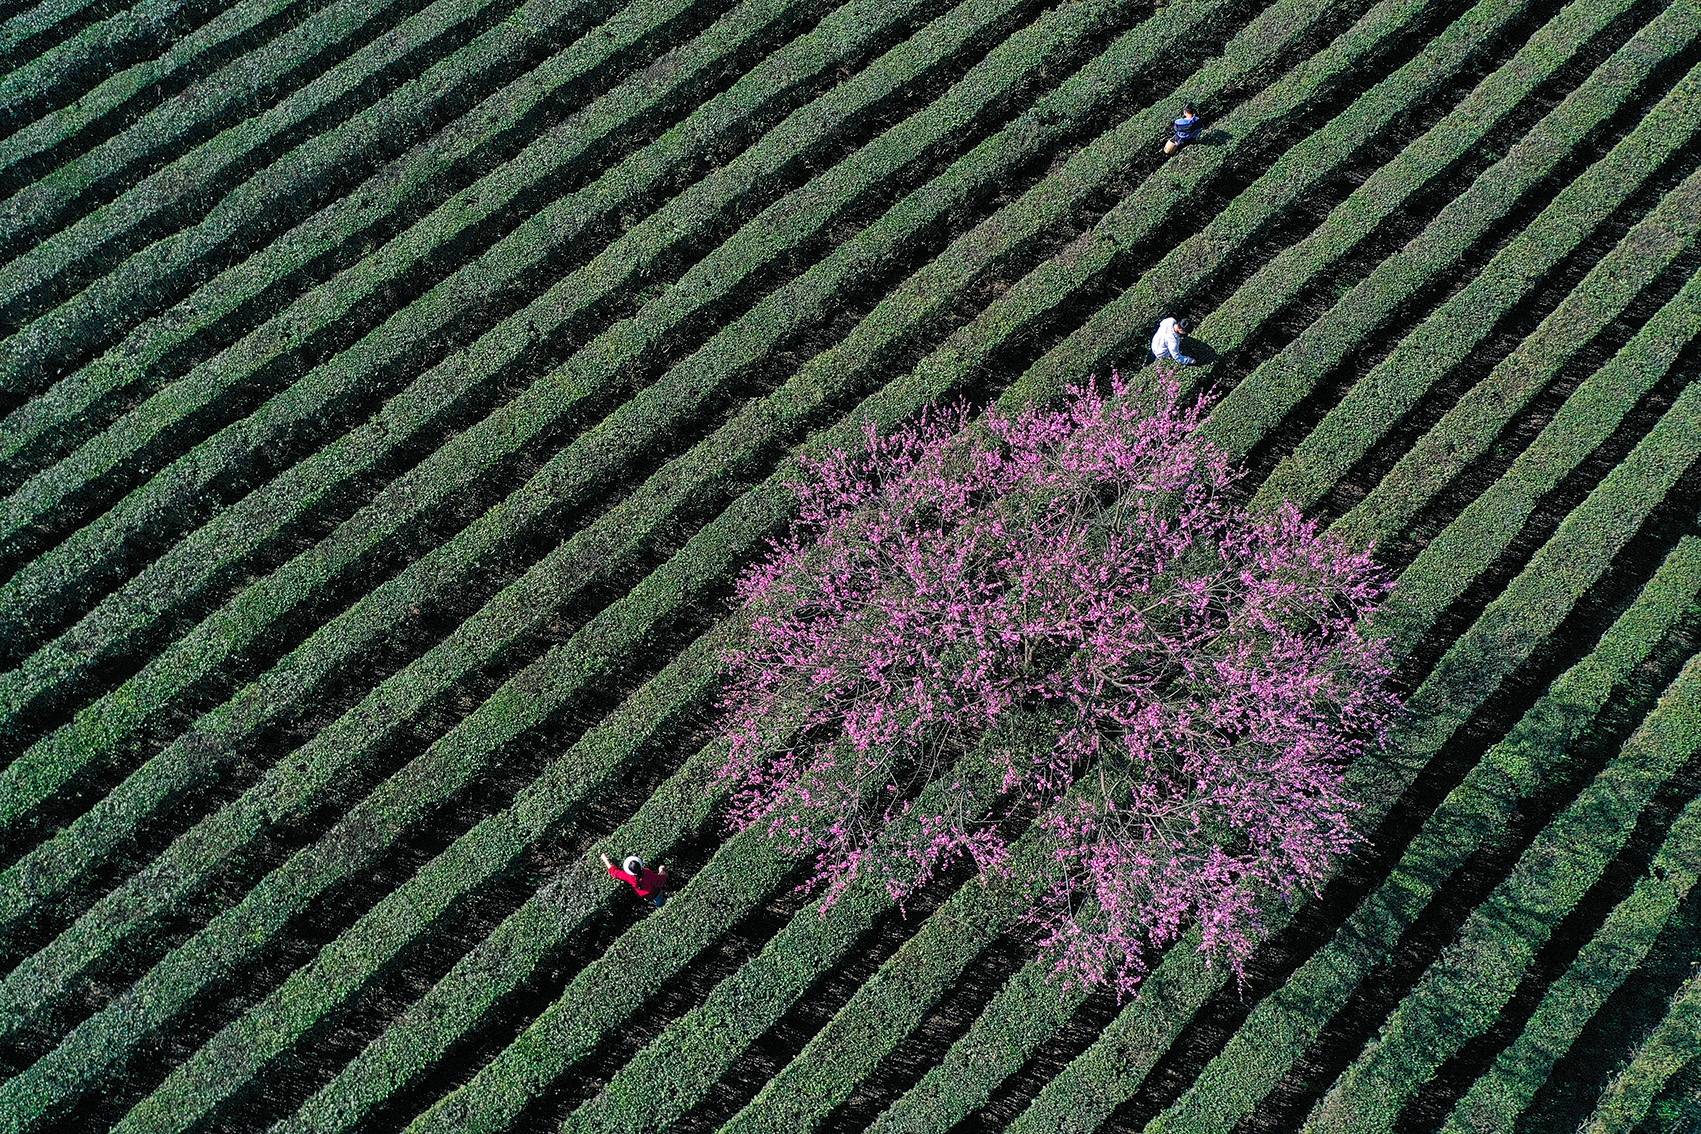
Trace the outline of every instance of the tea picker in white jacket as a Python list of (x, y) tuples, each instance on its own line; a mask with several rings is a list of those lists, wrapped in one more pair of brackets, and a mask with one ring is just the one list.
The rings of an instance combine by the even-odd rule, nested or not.
[(1196, 361), (1181, 352), (1181, 339), (1192, 327), (1191, 319), (1183, 318), (1179, 320), (1167, 316), (1160, 324), (1151, 342), (1151, 351), (1158, 361), (1168, 358), (1185, 365), (1192, 364)]

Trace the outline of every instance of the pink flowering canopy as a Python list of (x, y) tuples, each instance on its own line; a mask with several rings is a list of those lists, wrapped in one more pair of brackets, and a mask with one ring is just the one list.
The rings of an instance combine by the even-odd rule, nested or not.
[(1237, 470), (1198, 433), (1205, 402), (1183, 403), (1173, 376), (1136, 391), (1115, 374), (1107, 397), (1088, 384), (1072, 389), (1062, 406), (970, 420), (965, 408), (934, 409), (887, 437), (869, 427), (863, 448), (804, 461), (795, 526), (739, 584), (753, 632), (727, 659), (725, 780), (734, 781), (733, 826), (756, 824), (817, 863), (809, 886), (824, 886), (828, 905), (856, 878), (871, 873), (900, 899), (962, 855), (993, 875), (1012, 863), (1006, 833), (1024, 825), (1043, 839), (1052, 870), (1023, 886), (1020, 912), (1064, 980), (1133, 990), (1152, 956), (1196, 923), (1206, 952), (1243, 976), (1266, 897), (1292, 902), (1316, 890), (1355, 840), (1342, 769), (1366, 744), (1380, 744), (1396, 706), (1386, 645), (1360, 629), (1388, 589), (1368, 551), (1353, 551), (1289, 505), (1254, 516), (1233, 495)]

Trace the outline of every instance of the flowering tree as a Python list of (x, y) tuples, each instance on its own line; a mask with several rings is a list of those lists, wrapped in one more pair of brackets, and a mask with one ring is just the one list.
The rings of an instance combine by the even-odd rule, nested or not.
[(1243, 975), (1265, 894), (1291, 901), (1315, 889), (1354, 839), (1341, 768), (1364, 745), (1379, 742), (1394, 709), (1386, 647), (1358, 629), (1387, 588), (1366, 552), (1353, 552), (1287, 505), (1268, 516), (1252, 516), (1229, 493), (1237, 475), (1223, 454), (1197, 436), (1204, 402), (1182, 403), (1173, 376), (1137, 393), (1114, 374), (1109, 397), (1077, 387), (1062, 407), (969, 421), (965, 409), (933, 410), (887, 438), (870, 428), (863, 449), (805, 462), (794, 528), (739, 585), (753, 618), (748, 644), (727, 654), (731, 675), (724, 699), (735, 827), (759, 823), (796, 849), (813, 852), (829, 905), (855, 877), (874, 871), (899, 898), (963, 854), (989, 872), (1008, 868), (1006, 832), (1027, 818), (1038, 822), (1057, 866), (1021, 911), (1066, 979), (1133, 989), (1149, 956), (1196, 920), (1207, 951)]

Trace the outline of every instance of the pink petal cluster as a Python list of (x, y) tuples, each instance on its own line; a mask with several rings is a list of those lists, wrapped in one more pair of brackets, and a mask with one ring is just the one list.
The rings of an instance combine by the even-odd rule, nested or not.
[[(1364, 745), (1380, 743), (1396, 707), (1386, 646), (1360, 629), (1388, 588), (1367, 551), (1354, 552), (1289, 506), (1255, 517), (1233, 498), (1236, 469), (1197, 433), (1206, 403), (1183, 403), (1173, 376), (1137, 392), (1113, 374), (1108, 397), (1083, 384), (1061, 406), (971, 420), (963, 407), (936, 409), (887, 437), (869, 428), (864, 447), (806, 463), (795, 527), (739, 584), (753, 621), (748, 644), (727, 654), (725, 778), (737, 783), (731, 821), (740, 828), (759, 822), (793, 848), (814, 853), (828, 905), (863, 872), (875, 872), (899, 899), (960, 855), (993, 873), (1007, 868), (1010, 821), (1032, 816), (1051, 842), (1056, 867), (1021, 912), (1064, 980), (1134, 989), (1150, 957), (1197, 923), (1205, 950), (1243, 975), (1265, 896), (1292, 901), (1316, 888), (1355, 840), (1341, 770)], [(995, 791), (975, 793), (963, 768), (990, 759)]]

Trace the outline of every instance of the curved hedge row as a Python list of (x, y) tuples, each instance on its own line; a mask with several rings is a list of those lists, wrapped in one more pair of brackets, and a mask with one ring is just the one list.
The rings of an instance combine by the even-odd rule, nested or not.
[(1689, 979), (1673, 999), (1669, 1010), (1659, 1026), (1639, 1046), (1630, 1064), (1614, 1078), (1602, 1095), (1594, 1112), (1580, 1129), (1583, 1134), (1604, 1134), (1637, 1128), (1662, 1086), (1672, 1077), (1696, 1062), (1701, 1046), (1701, 973)]
[[(1267, 504), (1286, 499), (1309, 508), (1451, 368), (1460, 364), (1525, 293), (1573, 250), (1701, 132), (1701, 70), (1698, 66), (1627, 136), (1561, 192), (1466, 285), (1407, 335), (1389, 355), (1354, 383), (1326, 417), (1268, 477), (1257, 498)], [(1683, 202), (1678, 202), (1670, 215), (1684, 215)], [(1410, 294), (1411, 283), (1393, 292)]]
[[(1665, 436), (1638, 446), (1639, 461), (1622, 465), (1567, 517), (1501, 595), (1448, 651), (1409, 700), (1410, 718), (1381, 756), (1353, 766), (1348, 780), (1363, 803), (1359, 821), (1371, 829), (1478, 706), (1536, 650), (1613, 561), (1637, 527), (1693, 459), (1695, 442), (1681, 439), (1693, 409), (1673, 409)], [(1091, 1116), (1104, 1117), (1134, 1090), (1186, 1018), (1225, 978), (1173, 950), (1151, 979), (1158, 981), (1145, 999), (1163, 1006), (1127, 1008), (1088, 1051), (1048, 1084), (1015, 1127), (1038, 1131), (1070, 1114), (1077, 1130)], [(1426, 632), (1443, 605), (1458, 597), (1470, 580), (1445, 562), (1429, 563), (1422, 556), (1402, 573), (1398, 588), (1406, 594), (1420, 581), (1437, 602), (1388, 621), (1390, 631), (1411, 644)], [(1234, 1072), (1249, 1091), (1258, 1082), (1239, 1061)], [(1285, 916), (1271, 917), (1270, 932), (1278, 932)], [(1694, 556), (1701, 543), (1679, 547)], [(1338, 979), (1331, 966), (1322, 967), (1330, 980)], [(1316, 995), (1303, 998), (1308, 1014)], [(1134, 1049), (1145, 1053), (1141, 1061), (1129, 1057)], [(1298, 1058), (1301, 1048), (1291, 1047), (1288, 1058)]]
[[(552, 460), (529, 487), (381, 585), (375, 587), (238, 697), (204, 718), (83, 815), (5, 875), (15, 886), (0, 886), (0, 928), (49, 895), (58, 895), (172, 801), (181, 798), (208, 769), (190, 755), (232, 750), (340, 678), (411, 609), (443, 590), (470, 586), (486, 563), (543, 516), (589, 497), (596, 482), (578, 462), (580, 448)], [(419, 515), (403, 511), (393, 519), (378, 508), (378, 533), (355, 531), (344, 552), (336, 535), (310, 556), (292, 562), (236, 600), (234, 611), (267, 612), (276, 620), (335, 582), (331, 569), (340, 557), (356, 567), (381, 533), (405, 530)], [(9, 697), (23, 698), (20, 678), (32, 678), (42, 694), (56, 690), (110, 648), (105, 637), (91, 637), (91, 624), (108, 606), (104, 603), (64, 642), (34, 654), (24, 668), (0, 680)], [(469, 658), (481, 666), (565, 600), (560, 576), (545, 574), (528, 587), (523, 603), (508, 603), (502, 632), (468, 637)], [(836, 21), (829, 21), (774, 61), (776, 72), (802, 70), (817, 45), (834, 42), (850, 52), (866, 41)], [(130, 622), (120, 625), (128, 636), (165, 610), (170, 592), (148, 594), (137, 581), (109, 603)], [(229, 554), (231, 546), (220, 539), (230, 528), (220, 524), (211, 543)], [(245, 640), (223, 632), (225, 649), (239, 650)], [(251, 634), (261, 636), (269, 624), (256, 614)], [(751, 90), (764, 89), (765, 69), (758, 69)], [(816, 53), (822, 67), (844, 55)], [(590, 437), (628, 432), (601, 428)], [(389, 434), (401, 433), (391, 416)], [(664, 402), (671, 390), (657, 389)], [(705, 109), (722, 112), (715, 102)]]
[[(1682, 0), (1669, 6), (1548, 114), (1501, 159), (1428, 223), (1420, 235), (1377, 264), (1370, 274), (1304, 330), (1295, 341), (1241, 380), (1214, 411), (1209, 427), (1212, 438), (1237, 457), (1244, 457), (1358, 343), (1369, 338), (1390, 318), (1400, 299), (1449, 269), (1496, 223), (1524, 204), (1523, 198), (1570, 156), (1576, 139), (1587, 136), (1609, 120), (1661, 64), (1680, 58), (1701, 36), (1701, 7)], [(1248, 287), (1255, 292), (1278, 283), (1291, 269), (1280, 257), (1265, 269), (1275, 280), (1255, 279)], [(1313, 252), (1309, 237), (1290, 253), (1300, 263), (1333, 252), (1333, 239)], [(1216, 334), (1227, 333), (1237, 322), (1238, 310), (1231, 304)], [(1663, 102), (1669, 113), (1683, 114), (1676, 104), (1693, 102), (1687, 98)], [(1198, 333), (1213, 333), (1210, 315)]]
[(1428, 818), (1377, 890), (1361, 904), (1326, 946), (1307, 960), (1276, 992), (1255, 1007), (1237, 1031), (1176, 1102), (1146, 1126), (1149, 1133), (1227, 1131), (1271, 1088), (1344, 1002), (1349, 990), (1383, 959), (1463, 862), (1506, 830), (1520, 802), (1565, 767), (1567, 749), (1606, 704), (1610, 693), (1642, 664), (1679, 621), (1701, 603), (1701, 541), (1691, 540), (1672, 553), (1632, 606), (1614, 622), (1587, 657), (1555, 680), (1505, 737), (1484, 754)]
[[(307, 7), (50, 2), (0, 25), (0, 43), (62, 44), (0, 78), (21, 130), (0, 141), (0, 164), (24, 184), (0, 224), (43, 248), (0, 269), (0, 303), (26, 325), (0, 345), (21, 406), (1, 426), (0, 726), (11, 762), (0, 774), (1, 1129), (499, 1130), (822, 1129), (857, 1124), (912, 1134), (1017, 1114), (1013, 1130), (1224, 1130), (1321, 1097), (1312, 1126), (1389, 1128), (1450, 1110), (1453, 1131), (1515, 1124), (1616, 987), (1653, 954), (1694, 885), (1692, 801), (1641, 879), (1615, 876), (1639, 800), (1689, 793), (1696, 662), (1621, 753), (1576, 738), (1630, 730), (1654, 675), (1669, 680), (1701, 613), (1701, 402), (1690, 379), (1700, 325), (1701, 173), (1694, 153), (1701, 9), (1696, 0), (962, 0), (716, 0), (549, 0)], [(751, 835), (720, 835), (719, 748), (706, 741), (722, 650), (745, 631), (721, 612), (731, 579), (793, 515), (797, 463), (950, 395), (1012, 406), (1108, 363), (1130, 371), (1159, 315), (1208, 307), (1196, 385), (1240, 374), (1206, 431), (1268, 475), (1261, 496), (1347, 509), (1334, 530), (1411, 560), (1378, 627), (1411, 656), (1412, 709), (1389, 750), (1350, 769), (1363, 831), (1411, 843), (1357, 863), (1364, 896), (1269, 911), (1271, 962), (1292, 975), (1235, 1011), (1225, 979), (1184, 939), (1106, 1024), (1009, 950), (1010, 908), (980, 886), (941, 880), (914, 926), (873, 886), (819, 916), (773, 917), (802, 865)], [(594, 862), (635, 848), (688, 867), (664, 910), (641, 909)], [(1527, 967), (1585, 888), (1619, 898), (1573, 960)], [(1638, 1115), (1688, 1057), (1660, 1049), (1608, 1093)], [(1341, 1011), (1397, 950), (1412, 992), (1357, 1020)], [(1205, 104), (1207, 141), (1166, 159), (1159, 144), (1180, 97)], [(1476, 862), (1492, 897), (1470, 910), (1446, 880)], [(1456, 941), (1399, 943), (1438, 916), (1465, 924)], [(1299, 1088), (1309, 1051), (1347, 1073)], [(112, 34), (110, 74), (74, 63)], [(1561, 813), (1524, 849), (1525, 809)], [(1568, 808), (1553, 785), (1596, 779)]]
[[(1701, 175), (1698, 171), (1668, 193), (1573, 288), (1532, 334), (1478, 383), (1469, 389), (1334, 528), (1344, 536), (1362, 542), (1386, 538), (1405, 524), (1466, 465), (1483, 454), (1509, 423), (1602, 328), (1610, 326), (1636, 297), (1678, 258), (1701, 242)], [(1642, 373), (1654, 377), (1661, 372), (1654, 359), (1674, 360), (1679, 341), (1672, 332), (1687, 324), (1688, 298), (1694, 294), (1687, 285), (1682, 298), (1656, 316), (1656, 331), (1641, 330), (1634, 341), (1643, 362)], [(1585, 420), (1597, 443), (1609, 435), (1629, 404), (1614, 414), (1600, 403), (1591, 403)], [(1602, 371), (1595, 371), (1585, 382), (1603, 382)]]
[(1638, 880), (1630, 895), (1620, 901), (1560, 979), (1549, 988), (1515, 1041), (1499, 1054), (1491, 1068), (1473, 1083), (1456, 1105), (1444, 1129), (1449, 1134), (1510, 1129), (1560, 1057), (1564, 1056), (1584, 1026), (1648, 953), (1676, 908), (1692, 893), (1701, 876), (1701, 799), (1691, 801), (1673, 824), (1644, 877)]
[(1455, 939), (1393, 1012), (1376, 1037), (1341, 1076), (1306, 1121), (1305, 1131), (1391, 1129), (1411, 1091), (1429, 1079), (1443, 1060), (1492, 1022), (1515, 990), (1526, 967), (1557, 924), (1598, 879), (1628, 838), (1641, 810), (1663, 783), (1701, 750), (1701, 655), (1695, 656), (1660, 698), (1658, 705), (1620, 753), (1521, 856), (1511, 876), (1473, 911)]
[[(472, 347), (441, 362), (404, 392), (403, 401), (280, 478), (276, 491), (255, 494), (199, 531), (192, 543), (206, 545), (230, 568), (228, 551), (263, 542), (271, 533), (261, 519), (313, 504), (327, 488), (318, 481), (324, 471), (355, 478), (393, 430), (426, 433), (453, 404), (453, 394), (474, 378), (492, 381), (532, 344), (535, 328), (556, 326), (630, 279), (643, 265), (689, 235), (688, 218), (717, 215), (803, 159), (810, 149), (853, 123), (975, 38), (1000, 26), (1000, 16), (1022, 5), (969, 2), (981, 19), (936, 21), (934, 34), (913, 38), (828, 96), (796, 112), (737, 161), (717, 170), (563, 281), (481, 337)], [(73, 724), (37, 744), (0, 779), (0, 822), (21, 812), (4, 802), (14, 789), (20, 798), (43, 799), (168, 704), (168, 699), (266, 626), (270, 612), (280, 601), (300, 604), (314, 594), (317, 577), (355, 569), (365, 555), (469, 488), (501, 461), (573, 421), (587, 401), (607, 392), (602, 382), (568, 381), (566, 375), (542, 377), (520, 396), (452, 440), (389, 486), (335, 537), (346, 549), (301, 558), (270, 587), (240, 597), (237, 609), (220, 612), (208, 628), (183, 640), (119, 690), (81, 713)], [(222, 462), (235, 463), (259, 441), (248, 428), (231, 427), (228, 454), (193, 454), (181, 462), (183, 485), (156, 477), (157, 501), (132, 493), (126, 528), (147, 527), (190, 486), (203, 484)], [(572, 217), (581, 204), (569, 197), (510, 239), (534, 260), (548, 254), (561, 217)], [(488, 277), (475, 265), (431, 295), (431, 311), (449, 318), (472, 299)], [(372, 352), (408, 344), (414, 329), (387, 325), (364, 341)], [(333, 393), (364, 362), (358, 347), (320, 383)], [(19, 598), (34, 593), (36, 581), (19, 576), (2, 593)], [(88, 579), (87, 563), (79, 571), (67, 550), (64, 578)], [(311, 417), (320, 405), (305, 391), (298, 412)], [(109, 512), (110, 543), (124, 537)], [(239, 609), (246, 602), (262, 613), (258, 619)], [(305, 589), (290, 577), (298, 572), (311, 580)], [(797, 228), (815, 227), (808, 216), (798, 217)]]

